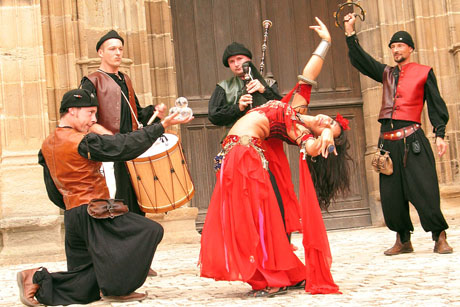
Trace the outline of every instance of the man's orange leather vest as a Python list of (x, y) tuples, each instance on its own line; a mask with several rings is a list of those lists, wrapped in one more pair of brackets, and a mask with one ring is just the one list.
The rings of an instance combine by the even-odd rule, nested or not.
[[(96, 89), (96, 93), (99, 104), (98, 113), (98, 123), (113, 133), (118, 133), (120, 129), (121, 103), (126, 103), (126, 101), (122, 94), (120, 86), (107, 74), (99, 71), (97, 71), (88, 75), (87, 77), (93, 84)], [(137, 119), (137, 109), (135, 101), (134, 90), (130, 78), (125, 74), (123, 74), (128, 90), (129, 95), (128, 99), (132, 109)], [(132, 129), (133, 131), (138, 129), (137, 121), (131, 111)]]
[(421, 115), (424, 104), (424, 87), (431, 67), (415, 63), (410, 63), (402, 66), (397, 86), (395, 90), (395, 78), (393, 74), (395, 67), (386, 66), (383, 75), (383, 87), (382, 104), (379, 116), (379, 119), (390, 119), (411, 121), (421, 123)]
[(58, 127), (55, 132), (46, 138), (42, 146), (42, 153), (44, 157), (52, 178), (57, 188), (62, 195), (67, 210), (87, 203), (94, 198), (110, 198), (105, 179), (100, 172), (101, 162), (92, 161), (82, 157), (78, 152), (78, 146), (85, 134), (79, 132), (71, 128), (62, 128)]

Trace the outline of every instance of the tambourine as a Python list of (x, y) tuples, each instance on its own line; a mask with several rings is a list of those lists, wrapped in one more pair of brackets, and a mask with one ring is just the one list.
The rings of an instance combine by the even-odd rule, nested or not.
[(364, 21), (366, 12), (365, 11), (360, 4), (360, 0), (356, 2), (352, 0), (347, 0), (346, 2), (338, 5), (338, 8), (336, 12), (334, 12), (333, 16), (335, 19), (335, 25), (343, 30), (343, 28), (340, 23), (339, 20), (341, 14), (343, 9), (346, 7), (351, 7), (355, 6), (360, 9), (360, 14), (354, 13), (355, 17), (359, 17), (361, 21)]

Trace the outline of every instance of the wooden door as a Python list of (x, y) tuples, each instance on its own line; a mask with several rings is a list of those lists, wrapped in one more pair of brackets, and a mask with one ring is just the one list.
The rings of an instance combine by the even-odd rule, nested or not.
[[(318, 86), (313, 90), (310, 107), (311, 114), (322, 113), (335, 116), (337, 111), (350, 120), (351, 128), (350, 137), (353, 175), (351, 191), (348, 195), (338, 200), (324, 216), (328, 229), (344, 228), (371, 225), (366, 185), (364, 163), (364, 133), (361, 96), (358, 73), (350, 65), (346, 52), (346, 46), (343, 31), (335, 27), (332, 15), (340, 1), (324, 0), (300, 0), (296, 1), (272, 0), (171, 0), (178, 89), (179, 95), (187, 97), (194, 112), (196, 119), (189, 124), (181, 127), (182, 140), (187, 159), (196, 188), (196, 193), (191, 205), (199, 208), (198, 229), (202, 225), (215, 181), (215, 174), (213, 170), (213, 158), (220, 149), (219, 142), (223, 133), (223, 128), (212, 125), (207, 118), (207, 110), (208, 102), (217, 82), (232, 76), (231, 71), (222, 65), (222, 55), (226, 46), (233, 41), (244, 43), (253, 53), (253, 61), (257, 66), (260, 62), (263, 37), (262, 20), (269, 19), (274, 23), (269, 32), (269, 46), (266, 56), (266, 72), (272, 72), (277, 80), (282, 94), (286, 93), (297, 83), (297, 77), (321, 39), (307, 26), (315, 24), (314, 16), (317, 16), (325, 22), (331, 32), (333, 43), (318, 80)], [(290, 160), (294, 183), (298, 186), (297, 156), (298, 149), (292, 146), (286, 149)]]

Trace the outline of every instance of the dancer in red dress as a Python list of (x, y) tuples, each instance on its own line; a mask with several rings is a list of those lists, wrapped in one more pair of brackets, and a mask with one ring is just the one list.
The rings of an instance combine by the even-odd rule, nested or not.
[[(320, 203), (327, 206), (334, 196), (348, 188), (347, 143), (344, 130), (348, 129), (347, 121), (338, 116), (336, 121), (325, 115), (309, 116), (300, 113), (309, 102), (312, 80), (319, 74), (325, 54), (319, 47), (307, 64), (298, 84), (291, 94), (295, 92), (292, 107), (283, 101), (272, 101), (253, 109), (237, 121), (222, 144), (222, 150), (216, 159), (219, 164), (216, 184), (211, 200), (202, 234), (200, 259), (201, 276), (222, 280), (238, 280), (246, 282), (253, 287), (250, 296), (270, 296), (286, 293), (287, 286), (302, 284), (309, 293), (339, 293), (338, 286), (334, 283), (330, 270), (332, 258), (317, 196), (305, 158), (307, 155), (328, 161), (336, 167), (324, 167), (321, 171), (327, 179), (318, 182), (329, 182), (324, 190), (320, 184)], [(286, 175), (287, 160), (280, 153), (278, 140), (301, 146), (300, 164), (300, 206), (287, 213), (286, 226), (283, 221), (274, 189), (271, 184), (268, 162), (277, 179)], [(286, 229), (302, 230), (304, 234), (303, 243), (305, 250), (305, 266), (294, 253), (286, 235)], [(325, 26), (318, 20), (319, 26), (313, 27), (329, 45), (330, 37)], [(266, 157), (267, 152), (270, 156), (269, 163)], [(285, 187), (281, 184), (283, 192)]]

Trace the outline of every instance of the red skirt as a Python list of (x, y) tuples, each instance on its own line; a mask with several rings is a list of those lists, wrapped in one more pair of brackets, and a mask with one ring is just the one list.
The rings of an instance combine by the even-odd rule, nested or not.
[(302, 232), (301, 217), (301, 210), (294, 188), (291, 177), (291, 172), (289, 163), (283, 149), (283, 141), (274, 138), (266, 140), (262, 144), (266, 158), (269, 162), (269, 168), (276, 180), (277, 185), (281, 195), (285, 214), (286, 230), (287, 233), (298, 231)]
[(274, 191), (270, 182), (269, 174), (263, 167), (259, 153), (252, 146), (235, 145), (227, 154), (217, 175), (216, 185), (211, 199), (202, 233), (200, 258), (201, 276), (221, 280), (233, 281), (238, 280), (249, 283), (256, 290), (268, 287), (280, 287), (294, 284), (304, 279), (306, 272), (303, 264), (293, 252), (288, 240)]

